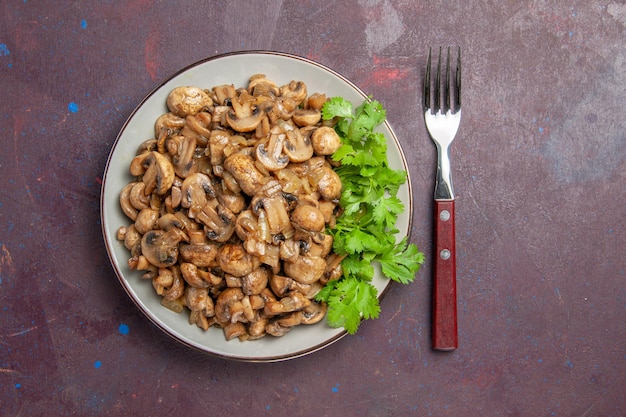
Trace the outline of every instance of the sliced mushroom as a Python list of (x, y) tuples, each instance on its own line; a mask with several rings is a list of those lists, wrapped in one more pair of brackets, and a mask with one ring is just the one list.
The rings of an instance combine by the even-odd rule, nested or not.
[(250, 77), (248, 85), (248, 93), (256, 97), (263, 96), (275, 97), (280, 94), (280, 90), (274, 82), (266, 78), (265, 74), (256, 74)]
[(256, 159), (269, 171), (274, 171), (282, 169), (286, 167), (290, 160), (288, 156), (282, 153), (285, 146), (286, 135), (284, 133), (272, 132), (266, 146), (265, 144), (261, 143), (256, 147)]
[(176, 267), (169, 268), (173, 278), (172, 285), (163, 292), (163, 298), (166, 300), (175, 300), (180, 299), (184, 296), (185, 284), (179, 269)]
[(129, 195), (129, 200), (133, 207), (140, 210), (150, 207), (150, 197), (145, 194), (145, 182), (136, 182), (132, 188)]
[(193, 115), (206, 108), (212, 105), (213, 103), (209, 95), (203, 90), (197, 87), (189, 86), (184, 86), (173, 89), (168, 96), (166, 103), (169, 110), (176, 115), (183, 118), (189, 115)]
[(228, 323), (224, 325), (223, 330), (226, 340), (229, 341), (235, 338), (243, 338), (246, 334), (246, 328), (244, 324), (240, 322), (233, 323)]
[(197, 143), (195, 138), (191, 136), (180, 136), (180, 140), (178, 143), (176, 154), (173, 156), (172, 161), (175, 173), (181, 178), (186, 178), (194, 171), (194, 151), (195, 153)]
[(181, 188), (181, 207), (189, 209), (189, 217), (194, 218), (202, 209), (206, 204), (208, 200), (208, 197), (215, 197), (215, 191), (213, 187), (212, 182), (209, 176), (203, 173), (195, 173), (184, 179)]
[(181, 244), (179, 248), (180, 256), (184, 261), (191, 263), (199, 267), (209, 267), (215, 264), (218, 253), (218, 247), (214, 244)]
[(280, 314), (301, 310), (311, 304), (311, 301), (298, 291), (292, 291), (287, 296), (282, 298), (278, 301), (270, 301), (265, 304), (264, 309), (264, 313), (268, 316), (274, 316)]
[(266, 325), (265, 331), (269, 334), (276, 337), (282, 337), (292, 329), (292, 327), (282, 326), (277, 321), (273, 321)]
[(170, 161), (164, 156), (156, 151), (152, 151), (146, 155), (142, 162), (142, 165), (145, 169), (142, 180), (145, 184), (144, 193), (147, 195), (154, 192), (158, 195), (163, 195), (167, 193), (172, 186), (175, 178), (175, 174), (174, 169)]
[(261, 293), (267, 286), (269, 278), (269, 273), (267, 269), (263, 267), (259, 267), (254, 270), (248, 274), (242, 277), (241, 283), (244, 294), (249, 295), (256, 295)]
[(178, 245), (184, 236), (179, 229), (174, 228), (168, 231), (156, 230), (151, 230), (143, 235), (141, 243), (141, 250), (143, 255), (148, 259), (150, 263), (158, 267), (166, 267), (174, 265), (177, 261), (178, 257)]
[(163, 131), (177, 132), (184, 127), (185, 123), (185, 118), (180, 117), (174, 113), (168, 112), (160, 116), (155, 123), (155, 137), (159, 137)]
[(124, 187), (120, 193), (119, 202), (123, 213), (132, 220), (135, 221), (139, 211), (130, 201), (130, 195), (133, 188), (135, 184), (131, 182)]
[(205, 317), (211, 317), (215, 315), (215, 309), (213, 301), (209, 295), (207, 288), (199, 288), (190, 286), (185, 289), (185, 297), (186, 305), (190, 310), (194, 311), (198, 311), (202, 313)]
[(284, 146), (284, 151), (291, 162), (297, 162), (295, 163), (306, 161), (310, 159), (314, 152), (309, 136), (303, 135), (298, 128), (293, 128), (286, 131), (286, 138)]
[(320, 279), (324, 273), (327, 264), (323, 258), (310, 256), (298, 256), (294, 262), (284, 262), (284, 271), (286, 275), (303, 284), (310, 284)]
[(199, 269), (194, 263), (184, 262), (180, 264), (180, 270), (184, 280), (192, 287), (199, 288), (207, 288), (211, 285), (210, 278), (210, 272)]
[(321, 117), (321, 113), (319, 109), (296, 109), (292, 117), (294, 122), (299, 126), (303, 127), (304, 126), (314, 126), (320, 121)]
[(296, 81), (294, 80), (286, 85), (280, 87), (280, 92), (281, 96), (293, 99), (298, 105), (303, 102), (307, 95), (307, 88), (305, 83), (301, 81)]
[(325, 126), (321, 126), (314, 131), (311, 136), (311, 142), (316, 155), (331, 155), (341, 147), (341, 139), (333, 127)]
[(244, 193), (251, 196), (255, 194), (265, 183), (265, 177), (258, 169), (255, 164), (254, 160), (251, 156), (244, 153), (235, 153), (226, 158), (224, 162), (224, 168), (236, 179)]
[(310, 305), (301, 310), (302, 318), (301, 324), (313, 324), (317, 323), (323, 319), (326, 314), (327, 308), (327, 304), (318, 302), (312, 301)]
[(229, 126), (234, 130), (238, 132), (250, 132), (255, 130), (266, 114), (261, 107), (256, 104), (254, 98), (246, 93), (247, 94), (240, 94), (239, 97), (233, 97), (231, 100), (232, 108), (226, 115), (226, 120)]
[(293, 235), (291, 223), (287, 209), (287, 204), (281, 190), (281, 186), (279, 182), (275, 180), (270, 180), (261, 188), (251, 201), (250, 205), (254, 213), (259, 216), (258, 226), (263, 229), (262, 218), (266, 220), (268, 229), (268, 236), (263, 236), (263, 231), (261, 231), (260, 237), (269, 243), (272, 242), (272, 236), (280, 234), (284, 236), (289, 236)]
[(227, 242), (233, 234), (235, 229), (236, 216), (228, 209), (220, 204), (217, 199), (210, 199), (204, 206), (200, 212), (196, 214), (196, 219), (205, 226), (205, 231), (208, 238), (218, 242)]
[(220, 105), (225, 106), (229, 104), (232, 98), (236, 97), (236, 90), (233, 84), (225, 84), (223, 85), (215, 86), (212, 90), (215, 95), (217, 101)]
[(225, 323), (237, 321), (237, 317), (234, 317), (233, 310), (244, 297), (244, 295), (241, 288), (235, 287), (224, 289), (219, 295), (215, 303), (215, 316), (219, 323)]

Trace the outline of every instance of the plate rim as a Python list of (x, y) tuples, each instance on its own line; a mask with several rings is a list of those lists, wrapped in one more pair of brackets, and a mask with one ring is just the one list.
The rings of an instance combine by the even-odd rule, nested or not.
[[(259, 49), (227, 52), (210, 56), (194, 62), (172, 73), (163, 79), (143, 97), (131, 112), (119, 129), (115, 139), (110, 148), (104, 169), (100, 193), (100, 215), (101, 229), (110, 265), (122, 287), (133, 303), (146, 318), (161, 331), (177, 342), (192, 349), (211, 356), (234, 361), (264, 363), (285, 361), (309, 355), (333, 344), (347, 335), (347, 331), (343, 329), (337, 334), (311, 346), (286, 354), (259, 357), (246, 355), (233, 356), (205, 349), (188, 342), (185, 338), (175, 334), (145, 309), (132, 293), (124, 275), (115, 261), (112, 247), (112, 243), (108, 237), (107, 228), (108, 222), (105, 216), (105, 188), (113, 155), (121, 139), (130, 123), (143, 106), (162, 88), (174, 78), (208, 62), (239, 56), (257, 55), (261, 57), (268, 56), (276, 56), (300, 61), (318, 68), (340, 79), (366, 100), (371, 98), (361, 88), (337, 71), (317, 61), (295, 54), (284, 52)], [(412, 233), (413, 211), (413, 192), (406, 155), (397, 136), (386, 117), (383, 123), (392, 136), (388, 139), (395, 141), (403, 168), (407, 172), (406, 181), (408, 196), (408, 206), (404, 209), (408, 212), (407, 231), (406, 236), (409, 241)], [(387, 278), (388, 282), (378, 296), (381, 301), (395, 282)]]

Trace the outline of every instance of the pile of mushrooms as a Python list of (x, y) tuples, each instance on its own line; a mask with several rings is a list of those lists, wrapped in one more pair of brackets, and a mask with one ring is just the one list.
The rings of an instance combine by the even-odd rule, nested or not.
[(306, 84), (298, 80), (280, 86), (258, 73), (251, 77), (246, 88), (222, 85), (207, 89), (190, 86), (175, 88), (166, 99), (168, 111), (155, 122), (155, 136), (140, 146), (129, 167), (133, 179), (120, 193), (120, 206), (132, 223), (119, 228), (117, 237), (130, 252), (129, 267), (143, 272), (143, 278), (151, 281), (164, 306), (176, 312), (189, 312), (189, 322), (205, 330), (214, 325), (222, 328), (227, 339), (254, 340), (266, 335), (281, 336), (297, 325), (317, 323), (326, 315), (326, 306), (313, 298), (327, 282), (342, 276), (341, 257), (332, 252), (332, 236), (325, 231), (333, 227), (340, 210), (338, 203), (342, 187), (329, 157), (341, 144), (331, 124), (322, 121), (320, 111), (327, 98), (322, 94), (308, 94)]

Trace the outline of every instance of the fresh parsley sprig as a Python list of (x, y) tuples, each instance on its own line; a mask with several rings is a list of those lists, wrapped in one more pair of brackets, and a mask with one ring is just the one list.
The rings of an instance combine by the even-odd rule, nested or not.
[(415, 244), (408, 243), (407, 237), (396, 243), (396, 224), (398, 216), (406, 209), (397, 195), (399, 187), (407, 181), (406, 171), (390, 169), (387, 158), (387, 143), (384, 134), (373, 130), (386, 119), (386, 113), (381, 103), (375, 100), (366, 100), (354, 110), (351, 102), (341, 97), (333, 97), (326, 102), (322, 109), (323, 120), (335, 119), (335, 129), (342, 140), (342, 145), (331, 157), (340, 164), (335, 170), (341, 179), (343, 187), (340, 203), (344, 212), (338, 218), (335, 227), (329, 230), (334, 239), (333, 252), (346, 256), (342, 262), (343, 276), (338, 280), (330, 281), (315, 298), (328, 304), (327, 322), (334, 327), (344, 327), (350, 335), (356, 332), (362, 319), (371, 319), (379, 317), (380, 309), (377, 289), (371, 284), (375, 271), (374, 262), (379, 264), (383, 275), (392, 280), (405, 284), (412, 282), (425, 258)]

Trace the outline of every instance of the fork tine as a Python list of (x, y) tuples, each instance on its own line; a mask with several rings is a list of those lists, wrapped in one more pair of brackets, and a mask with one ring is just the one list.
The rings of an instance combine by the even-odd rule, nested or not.
[(423, 98), (424, 102), (423, 104), (425, 109), (432, 112), (431, 101), (431, 88), (430, 84), (431, 84), (430, 78), (431, 68), (431, 49), (429, 46), (429, 49), (425, 75), (424, 82)]
[(456, 73), (456, 97), (455, 108), (454, 110), (455, 112), (461, 109), (461, 49), (459, 45), (458, 50), (457, 64)]
[(450, 84), (450, 47), (448, 47), (447, 50), (445, 74), (444, 92), (443, 90), (444, 102), (442, 112), (444, 113), (451, 109), (450, 105), (452, 100), (452, 95), (454, 91)]
[(434, 89), (435, 102), (433, 108), (434, 112), (437, 113), (437, 111), (441, 109), (441, 96), (442, 92), (441, 87), (441, 57), (442, 47), (439, 47), (439, 55), (438, 59), (436, 75), (436, 79)]

